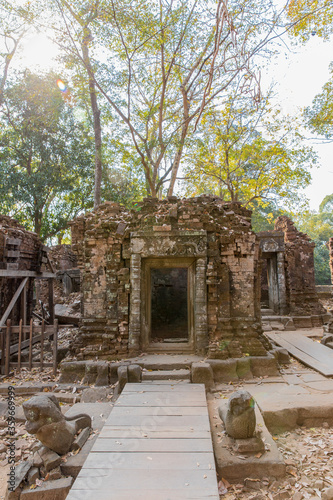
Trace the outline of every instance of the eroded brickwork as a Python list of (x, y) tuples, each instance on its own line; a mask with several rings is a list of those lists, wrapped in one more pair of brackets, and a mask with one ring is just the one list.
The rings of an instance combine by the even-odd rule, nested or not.
[(224, 358), (251, 355), (265, 355), (264, 341), (261, 334), (260, 307), (259, 246), (250, 224), (250, 212), (237, 203), (224, 203), (218, 198), (204, 196), (196, 198), (179, 200), (175, 197), (160, 201), (149, 198), (138, 204), (135, 210), (129, 211), (116, 204), (107, 203), (99, 207), (97, 211), (78, 218), (72, 223), (72, 248), (76, 253), (82, 274), (82, 307), (81, 344), (78, 348), (78, 356), (86, 359), (96, 356), (109, 359), (136, 353), (149, 345), (145, 332), (149, 308), (147, 278), (151, 265), (181, 265), (187, 266), (193, 283), (193, 293), (189, 292), (193, 316), (193, 350), (197, 352), (209, 352), (210, 357)]
[[(0, 215), (0, 269), (7, 270), (15, 273), (15, 271), (40, 271), (43, 263), (43, 258), (42, 245), (36, 234), (25, 230), (25, 228), (16, 221), (8, 216)], [(0, 316), (1, 318), (20, 283), (23, 279), (11, 278), (0, 278)], [(16, 325), (21, 317), (21, 308), (19, 299), (14, 307), (10, 317)], [(33, 292), (33, 284), (31, 281), (27, 287), (27, 302), (28, 312), (32, 310)]]
[[(286, 292), (289, 314), (293, 316), (313, 316), (312, 326), (319, 326), (322, 324), (321, 314), (325, 312), (323, 308), (319, 302), (315, 287), (314, 262), (314, 258), (313, 254), (315, 245), (307, 235), (297, 230), (293, 222), (287, 216), (282, 216), (277, 218), (275, 225), (275, 229), (284, 232), (285, 252), (284, 251), (286, 285)], [(318, 324), (316, 325), (315, 316), (318, 316)]]
[(330, 238), (328, 243), (329, 253), (330, 263), (331, 277), (331, 281), (333, 285), (333, 238)]

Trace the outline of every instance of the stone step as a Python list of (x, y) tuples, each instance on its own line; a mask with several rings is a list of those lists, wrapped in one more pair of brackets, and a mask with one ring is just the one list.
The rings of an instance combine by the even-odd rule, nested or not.
[(161, 380), (190, 380), (190, 370), (184, 369), (179, 369), (177, 370), (164, 370), (142, 371), (142, 381)]
[(273, 310), (271, 309), (261, 309), (261, 315), (264, 316), (271, 316), (275, 314)]

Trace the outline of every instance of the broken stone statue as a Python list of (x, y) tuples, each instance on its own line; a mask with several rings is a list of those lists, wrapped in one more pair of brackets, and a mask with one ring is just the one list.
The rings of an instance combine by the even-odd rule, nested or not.
[(25, 425), (28, 432), (35, 435), (40, 440), (42, 444), (60, 455), (67, 453), (70, 450), (76, 434), (82, 429), (87, 427), (91, 428), (91, 419), (89, 415), (85, 414), (79, 414), (71, 417), (67, 417), (63, 415), (57, 398), (53, 395), (42, 394), (34, 396), (22, 404), (27, 421)]
[(225, 430), (228, 435), (235, 440), (233, 446), (238, 452), (247, 453), (252, 453), (265, 450), (264, 443), (260, 437), (256, 435), (256, 426), (255, 401), (251, 394), (245, 390), (238, 390), (230, 396), (227, 405), (221, 405), (219, 408), (219, 414), (224, 424)]

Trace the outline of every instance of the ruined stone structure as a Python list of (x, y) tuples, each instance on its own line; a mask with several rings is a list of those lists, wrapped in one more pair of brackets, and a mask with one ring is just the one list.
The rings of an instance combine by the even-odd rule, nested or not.
[(82, 275), (82, 303), (81, 344), (78, 348), (78, 357), (86, 359), (96, 356), (107, 359), (147, 352), (194, 352), (219, 358), (266, 355), (265, 342), (261, 334), (260, 307), (259, 245), (250, 223), (250, 212), (238, 203), (227, 203), (215, 197), (202, 196), (197, 198), (179, 200), (174, 196), (162, 201), (149, 198), (138, 204), (135, 210), (129, 211), (115, 203), (105, 203), (95, 212), (77, 218), (72, 224), (72, 241)]
[(315, 245), (307, 235), (297, 230), (292, 221), (287, 216), (280, 216), (276, 221), (274, 231), (261, 232), (257, 234), (260, 242), (261, 254), (263, 259), (261, 280), (262, 284), (262, 297), (268, 299), (269, 308), (279, 315), (289, 315), (293, 317), (295, 326), (303, 327), (322, 326), (324, 310), (319, 303), (315, 285), (313, 250)]
[(330, 238), (328, 243), (329, 253), (330, 262), (331, 278), (332, 286), (333, 284), (333, 238)]
[[(0, 278), (0, 318), (1, 318), (20, 284), (22, 280), (22, 276), (26, 276), (28, 272), (40, 272), (42, 264), (45, 262), (45, 256), (44, 247), (35, 233), (28, 231), (16, 221), (8, 216), (0, 215), (0, 271), (2, 271)], [(29, 317), (32, 309), (33, 293), (33, 283), (30, 279), (25, 288), (24, 292), (14, 306), (12, 311), (10, 317), (15, 324), (25, 315)], [(22, 311), (25, 296), (27, 310)]]

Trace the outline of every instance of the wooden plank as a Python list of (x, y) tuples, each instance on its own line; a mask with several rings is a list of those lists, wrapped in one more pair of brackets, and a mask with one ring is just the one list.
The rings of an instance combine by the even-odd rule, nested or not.
[(23, 321), (21, 318), (19, 328), (19, 333), (18, 350), (18, 363), (17, 367), (19, 372), (21, 371), (21, 355), (22, 337), (22, 325)]
[[(94, 489), (96, 494), (96, 498), (100, 499), (100, 492), (108, 491), (109, 497), (111, 492), (113, 493), (114, 489), (129, 489), (129, 482), (132, 486), (132, 499), (136, 498), (133, 492), (138, 491), (143, 491), (148, 487), (161, 492), (166, 489), (179, 493), (187, 489), (209, 489), (210, 483), (216, 484), (216, 474), (215, 470), (202, 471), (192, 470), (175, 470), (170, 466), (170, 470), (155, 470), (153, 474), (150, 470), (141, 469), (135, 470), (112, 470), (110, 467), (108, 476), (99, 479), (95, 477), (93, 478), (85, 477), (85, 468), (81, 470), (72, 488), (73, 490)], [(114, 496), (114, 500), (118, 499), (118, 496)], [(67, 500), (71, 498), (69, 494)], [(157, 499), (161, 498), (158, 495)]]
[[(45, 328), (44, 339), (48, 338), (54, 335), (54, 327), (55, 326), (51, 325)], [(29, 348), (30, 344), (30, 335), (28, 335), (28, 339), (23, 341), (22, 340), (21, 349), (22, 350)], [(18, 353), (18, 344), (10, 345), (10, 355)], [(41, 335), (35, 335), (32, 340), (32, 344), (35, 344), (41, 341)], [(19, 334), (19, 327), (11, 327), (11, 333), (14, 334), (16, 333)], [(27, 333), (30, 334), (30, 326), (28, 327), (23, 327), (22, 329), (23, 333)], [(41, 332), (41, 327), (34, 325), (33, 330), (35, 334), (37, 331)], [(2, 349), (0, 352), (0, 359), (2, 356)], [(4, 329), (4, 327), (1, 328)]]
[(38, 273), (34, 271), (18, 270), (12, 270), (9, 269), (5, 270), (0, 270), (0, 277), (14, 278), (27, 277), (32, 277), (40, 279), (55, 278), (56, 278), (56, 274), (49, 272), (44, 272)]
[[(158, 415), (163, 416), (175, 416), (190, 415), (203, 416), (207, 414), (206, 407), (202, 406), (191, 407), (183, 406), (178, 406), (172, 407), (168, 406), (158, 407), (145, 406), (141, 407), (135, 407), (135, 415), (138, 416), (146, 415), (147, 416), (154, 416)], [(130, 407), (116, 406), (112, 410), (113, 417), (114, 416), (132, 415), (133, 411)]]
[(202, 439), (155, 439), (141, 438), (143, 439), (125, 438), (116, 439), (112, 438), (99, 438), (92, 447), (92, 452), (120, 452), (124, 453), (137, 451), (151, 453), (160, 451), (165, 453), (176, 452), (194, 452), (198, 453), (203, 452), (212, 452), (212, 442), (210, 438)]
[(144, 393), (144, 398), (140, 398), (140, 395), (133, 393), (131, 394), (121, 395), (115, 404), (115, 406), (141, 406), (145, 405), (153, 407), (164, 405), (165, 406), (206, 406), (202, 398), (184, 394), (184, 395), (165, 393), (166, 394), (161, 393), (151, 394)]
[(333, 350), (324, 345), (305, 336), (297, 332), (293, 334), (289, 335), (281, 332), (281, 338), (293, 344), (299, 349), (312, 357), (318, 361), (332, 367), (333, 369)]
[(108, 452), (91, 452), (88, 456), (84, 464), (88, 474), (90, 469), (95, 469), (107, 471), (110, 466), (113, 469), (143, 469), (152, 470), (157, 469), (161, 470), (166, 469), (170, 469), (170, 462), (174, 469), (181, 470), (193, 469), (206, 470), (215, 470), (215, 462), (212, 463), (212, 457), (211, 453), (202, 452), (198, 453), (182, 453), (180, 452), (168, 454), (167, 461), (164, 453), (160, 452), (149, 454), (140, 452), (130, 453), (126, 453), (126, 457), (122, 453)]
[(20, 246), (22, 240), (19, 238), (6, 237), (6, 239), (5, 244), (8, 245)]
[(160, 426), (156, 428), (148, 428), (144, 429), (140, 426), (132, 426), (129, 428), (124, 428), (124, 426), (105, 425), (99, 435), (100, 437), (115, 438), (141, 438), (145, 437), (150, 438), (173, 438), (194, 439), (211, 437), (210, 430), (208, 429), (188, 429), (183, 426), (174, 427), (170, 428), (169, 426)]
[(67, 500), (96, 500), (98, 497), (98, 500), (218, 500), (218, 497), (214, 489), (209, 489), (206, 487), (202, 490), (197, 488), (195, 490), (187, 488), (180, 491), (171, 490), (166, 488), (162, 491), (149, 488), (143, 491), (139, 491), (135, 489), (124, 489), (120, 490), (115, 488), (109, 491), (102, 491), (98, 490), (97, 495), (94, 490), (79, 489), (75, 490), (72, 489), (66, 499)]
[(23, 279), (15, 293), (10, 302), (0, 321), (0, 326), (3, 326), (6, 322), (6, 321), (14, 306), (28, 280), (28, 278), (24, 278), (26, 279)]
[(45, 323), (43, 319), (42, 323), (41, 338), (40, 355), (40, 371), (43, 371), (44, 346), (44, 337)]
[(50, 279), (48, 279), (48, 296), (49, 312), (50, 316), (49, 319), (49, 323), (52, 324), (54, 323), (54, 293), (53, 288), (54, 282), (52, 278)]
[(185, 419), (183, 416), (172, 416), (158, 415), (154, 416), (136, 415), (134, 409), (131, 415), (113, 416), (110, 418), (111, 413), (105, 423), (111, 422), (115, 425), (121, 425), (125, 426), (138, 425), (149, 428), (156, 427), (160, 425), (165, 426), (169, 425), (172, 426), (178, 426), (182, 425), (187, 428), (199, 428), (208, 424), (209, 420), (207, 415), (191, 416), (187, 415)]
[(33, 369), (32, 368), (32, 354), (33, 336), (33, 327), (34, 329), (33, 323), (33, 319), (31, 319), (30, 322), (29, 343), (29, 370)]
[[(322, 374), (328, 377), (333, 377), (333, 349), (331, 354), (326, 352), (331, 350), (330, 349), (315, 342), (301, 335), (301, 339), (293, 332), (288, 335), (283, 335), (275, 333), (267, 333), (266, 331), (267, 336), (273, 341), (282, 347), (288, 350), (291, 355), (306, 365), (312, 368)], [(323, 353), (323, 358), (321, 361), (318, 348), (319, 346), (326, 350)], [(315, 347), (314, 344), (318, 344)]]
[[(5, 351), (6, 339), (6, 333), (4, 329), (0, 330), (0, 339), (1, 353), (4, 353)], [(2, 355), (0, 361), (0, 374), (3, 375), (4, 375), (5, 371), (5, 357), (6, 356)]]
[(57, 372), (57, 362), (58, 342), (58, 322), (57, 318), (54, 322), (54, 326), (53, 343), (53, 375), (56, 376)]
[(6, 337), (5, 357), (5, 375), (8, 376), (10, 371), (10, 348), (11, 328), (11, 320), (7, 320)]
[[(117, 500), (180, 500), (193, 499), (200, 500), (219, 500), (214, 459), (205, 393), (200, 389), (197, 393), (191, 391), (173, 392), (169, 383), (166, 391), (146, 392), (141, 389), (141, 384), (136, 384), (136, 393), (130, 386), (130, 391), (120, 396), (121, 404), (113, 408), (66, 500), (75, 500), (79, 498), (106, 500), (113, 498)], [(133, 401), (133, 407), (128, 406)], [(149, 399), (151, 406), (147, 404)]]
[[(148, 392), (161, 392), (165, 394), (167, 392), (177, 392), (190, 394), (195, 393), (205, 394), (205, 388), (204, 384), (194, 384), (179, 382), (174, 382), (167, 381), (167, 383), (162, 383), (155, 381), (155, 384), (144, 382), (140, 383), (139, 391)], [(122, 394), (133, 392), (138, 393), (138, 385), (135, 383), (127, 383), (124, 388)]]

